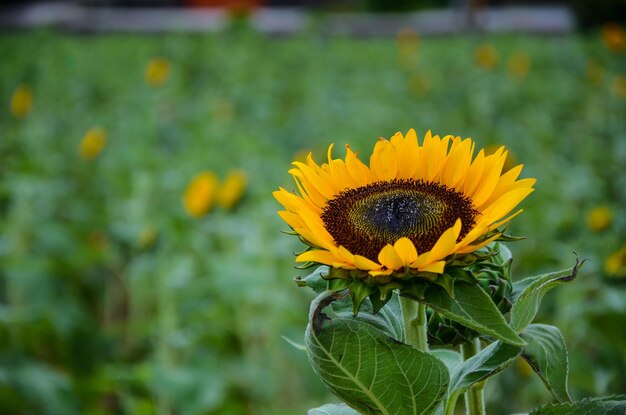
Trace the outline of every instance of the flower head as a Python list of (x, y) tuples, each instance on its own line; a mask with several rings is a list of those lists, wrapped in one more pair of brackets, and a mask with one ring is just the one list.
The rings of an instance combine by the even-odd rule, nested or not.
[(207, 214), (213, 205), (218, 183), (218, 178), (214, 173), (207, 171), (203, 171), (194, 177), (189, 183), (183, 197), (183, 204), (186, 211), (189, 215), (195, 218), (201, 217)]
[(145, 78), (148, 85), (152, 87), (157, 87), (162, 85), (166, 82), (169, 77), (171, 69), (171, 65), (169, 61), (165, 58), (161, 57), (157, 57), (150, 60), (146, 68), (145, 73)]
[(507, 62), (507, 70), (510, 77), (516, 80), (520, 81), (524, 79), (528, 74), (530, 70), (531, 65), (531, 61), (529, 55), (523, 52), (514, 52), (509, 58)]
[(616, 75), (613, 79), (612, 86), (612, 90), (614, 94), (620, 98), (625, 99), (626, 99), (626, 76), (622, 75)]
[(625, 245), (607, 258), (604, 265), (604, 269), (607, 275), (611, 277), (617, 278), (621, 278), (626, 277), (626, 245)]
[(334, 268), (361, 271), (375, 278), (389, 275), (399, 277), (428, 273), (442, 274), (448, 259), (478, 250), (502, 236), (498, 228), (520, 212), (509, 214), (532, 191), (535, 179), (518, 179), (522, 164), (502, 174), (507, 152), (503, 147), (489, 156), (481, 149), (474, 158), (475, 143), (469, 138), (432, 136), (429, 131), (420, 145), (413, 129), (404, 136), (397, 132), (390, 140), (380, 139), (376, 144), (368, 167), (348, 145), (345, 159), (333, 159), (331, 145), (328, 151), (328, 162), (318, 166), (310, 154), (306, 163), (294, 162), (290, 173), (294, 178), (300, 194), (295, 194), (281, 188), (273, 195), (286, 208), (278, 214), (311, 248), (296, 258), (299, 262), (324, 264)]
[(219, 188), (216, 195), (217, 203), (219, 206), (225, 209), (231, 209), (239, 202), (244, 195), (247, 183), (247, 177), (244, 171), (240, 170), (232, 170), (227, 176), (222, 184)]
[(601, 30), (601, 34), (602, 40), (606, 47), (610, 50), (615, 53), (623, 53), (626, 49), (626, 33), (623, 27), (616, 23), (607, 23), (602, 26)]
[(498, 53), (494, 46), (490, 44), (481, 44), (475, 49), (474, 54), (474, 58), (477, 65), (481, 68), (485, 70), (492, 70), (496, 69), (499, 63), (499, 58)]
[(603, 231), (605, 229), (611, 224), (613, 216), (610, 208), (606, 206), (599, 206), (594, 208), (588, 213), (587, 218), (587, 224), (590, 230), (597, 232)]
[(587, 64), (585, 73), (588, 80), (591, 84), (595, 85), (599, 85), (603, 82), (605, 74), (604, 75), (604, 70), (600, 64), (594, 60), (590, 60)]
[(16, 117), (20, 118), (24, 117), (29, 114), (32, 109), (33, 101), (33, 94), (31, 89), (28, 85), (24, 85), (24, 84), (17, 87), (12, 96), (11, 103), (11, 113)]
[(94, 127), (87, 131), (82, 140), (79, 146), (79, 154), (82, 159), (87, 160), (91, 160), (97, 157), (102, 151), (105, 146), (107, 137), (106, 138), (106, 133), (102, 128), (98, 127)]

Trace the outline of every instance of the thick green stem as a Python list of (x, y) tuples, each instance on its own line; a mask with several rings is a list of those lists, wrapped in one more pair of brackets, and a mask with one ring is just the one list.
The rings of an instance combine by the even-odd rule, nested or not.
[[(472, 386), (465, 394), (465, 402), (467, 415), (486, 415), (483, 391), (486, 380)], [(465, 343), (461, 345), (461, 350), (464, 360), (466, 360), (473, 356), (481, 350), (480, 339), (476, 338), (472, 343)]]
[(421, 351), (428, 351), (427, 334), (427, 325), (426, 308), (424, 304), (400, 296), (400, 302), (405, 332), (405, 339), (406, 343), (411, 345)]

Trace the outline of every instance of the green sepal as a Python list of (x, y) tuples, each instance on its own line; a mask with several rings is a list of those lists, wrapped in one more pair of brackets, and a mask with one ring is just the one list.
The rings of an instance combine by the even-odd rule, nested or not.
[(379, 292), (375, 292), (369, 296), (369, 299), (372, 305), (373, 310), (374, 314), (378, 313), (385, 305), (390, 299), (392, 297), (388, 296), (386, 299), (381, 298), (381, 296)]
[(329, 267), (325, 266), (320, 266), (307, 276), (303, 277), (297, 276), (299, 277), (294, 278), (294, 282), (300, 287), (308, 287), (312, 289), (318, 294), (322, 292), (327, 290), (329, 284), (325, 277), (329, 272)]
[(359, 310), (363, 301), (367, 298), (371, 296), (380, 297), (372, 294), (376, 291), (374, 287), (368, 286), (364, 284), (354, 284), (350, 284), (349, 290), (353, 305), (353, 314), (354, 316), (358, 315)]
[(496, 239), (496, 241), (501, 242), (515, 242), (520, 241), (526, 239), (525, 237), (520, 237), (511, 235), (507, 235), (503, 233)]
[(440, 275), (437, 279), (433, 281), (433, 283), (438, 285), (444, 289), (448, 294), (451, 298), (454, 298), (454, 288), (455, 278), (449, 274), (445, 273)]

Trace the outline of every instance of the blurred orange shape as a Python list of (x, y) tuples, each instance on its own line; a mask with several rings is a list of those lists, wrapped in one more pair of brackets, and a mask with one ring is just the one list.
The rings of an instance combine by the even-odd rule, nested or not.
[(241, 170), (232, 170), (221, 185), (217, 194), (217, 204), (224, 209), (232, 209), (241, 199), (245, 192), (247, 184), (247, 176), (245, 172)]
[(474, 57), (476, 65), (481, 68), (487, 70), (493, 70), (497, 68), (499, 63), (499, 58), (498, 53), (494, 46), (490, 44), (481, 44), (475, 49), (474, 53)]
[(171, 65), (169, 61), (165, 58), (161, 57), (157, 57), (150, 60), (146, 68), (145, 73), (145, 77), (147, 84), (153, 87), (157, 87), (162, 85), (168, 80), (171, 70)]
[(209, 212), (213, 205), (218, 185), (218, 178), (213, 172), (207, 171), (203, 171), (194, 177), (189, 183), (183, 195), (183, 204), (186, 211), (191, 217), (198, 218), (204, 216)]
[(22, 84), (17, 87), (12, 96), (11, 103), (11, 113), (16, 117), (20, 118), (24, 117), (30, 113), (32, 109), (33, 101), (33, 95), (32, 90), (27, 84)]
[(106, 133), (102, 128), (98, 127), (94, 127), (87, 131), (82, 140), (79, 146), (79, 154), (82, 159), (87, 160), (91, 160), (98, 156), (102, 151), (105, 147), (107, 138)]

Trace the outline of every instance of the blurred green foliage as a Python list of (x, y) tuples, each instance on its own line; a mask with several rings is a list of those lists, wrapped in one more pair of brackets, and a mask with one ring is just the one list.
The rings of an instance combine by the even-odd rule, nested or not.
[[(368, 154), (377, 138), (413, 128), (473, 137), (482, 146), (506, 143), (516, 160), (525, 164), (525, 176), (538, 178), (537, 191), (522, 204), (526, 211), (512, 222), (511, 231), (528, 239), (514, 244), (514, 279), (573, 263), (573, 250), (591, 261), (573, 284), (553, 291), (545, 300), (539, 320), (560, 326), (570, 349), (570, 387), (574, 398), (626, 391), (626, 284), (603, 274), (603, 260), (626, 243), (626, 173), (626, 92), (619, 89), (619, 75), (626, 73), (625, 55), (611, 54), (596, 33), (583, 37), (534, 38), (525, 36), (425, 38), (406, 36), (383, 40), (328, 38), (310, 33), (287, 39), (271, 39), (241, 28), (214, 35), (132, 35), (72, 36), (46, 31), (2, 35), (0, 39), (0, 228), (0, 413), (91, 414), (294, 414), (332, 400), (309, 367), (304, 354), (280, 338), (302, 341), (311, 293), (294, 286), (293, 252), (302, 249), (296, 238), (284, 236), (271, 192), (280, 185), (295, 188), (287, 173), (291, 159), (310, 149), (321, 162), (331, 141), (338, 156), (346, 142)], [(181, 200), (187, 184), (199, 171), (210, 170), (223, 178), (232, 169), (243, 169), (250, 178), (245, 198), (232, 210), (216, 209), (200, 220), (187, 216)], [(519, 412), (550, 400), (542, 385), (522, 367), (506, 371), (489, 384), (491, 414)], [(106, 131), (106, 146), (91, 161), (78, 156), (82, 137), (94, 126)], [(172, 65), (168, 80), (156, 88), (144, 81), (145, 65), (155, 57), (165, 57)], [(17, 119), (10, 112), (11, 95), (21, 83), (33, 88), (33, 110)], [(608, 228), (593, 233), (587, 226), (586, 213), (597, 206), (609, 206), (614, 215)], [(487, 66), (474, 63), (474, 48), (488, 42), (496, 52)]]

